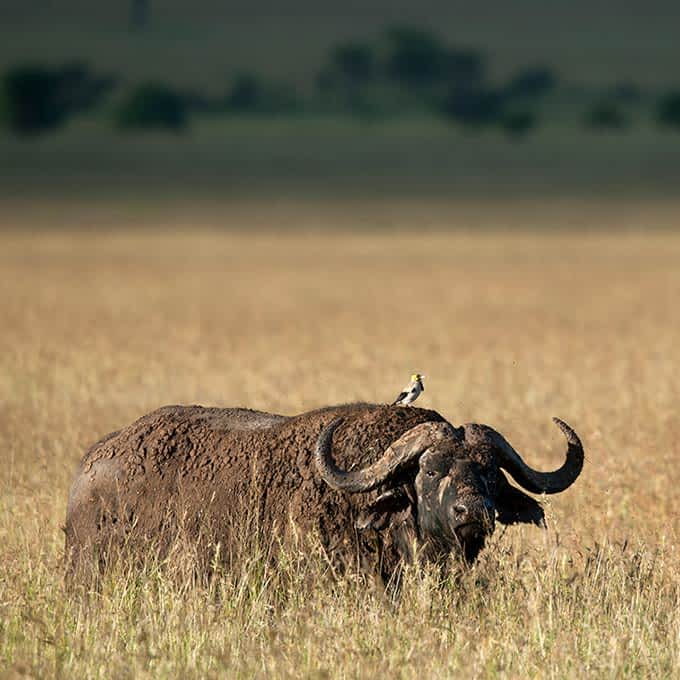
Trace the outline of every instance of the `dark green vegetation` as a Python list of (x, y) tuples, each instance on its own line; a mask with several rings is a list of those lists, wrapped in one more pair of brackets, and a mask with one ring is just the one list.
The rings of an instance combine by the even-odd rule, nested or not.
[(0, 111), (9, 129), (15, 133), (24, 135), (54, 129), (62, 125), (72, 116), (96, 107), (115, 85), (115, 79), (109, 76), (93, 75), (87, 66), (78, 61), (59, 68), (36, 65), (21, 66), (8, 70), (0, 84)]
[[(678, 115), (673, 113), (673, 96), (626, 81), (600, 88), (561, 78), (555, 67), (530, 62), (499, 78), (490, 52), (450, 43), (427, 29), (403, 25), (376, 33), (365, 39), (342, 40), (328, 48), (307, 79), (260, 74), (251, 69), (223, 76), (220, 88), (179, 87), (161, 79), (137, 82), (127, 74), (118, 87), (112, 77), (95, 75), (81, 63), (60, 68), (18, 65), (8, 69), (2, 83), (2, 108), (8, 129), (22, 135), (54, 130), (78, 114), (93, 111), (120, 129), (166, 129), (178, 132), (186, 128), (193, 116), (322, 117), (351, 117), (374, 123), (406, 117), (438, 117), (471, 131), (495, 126), (514, 138), (524, 137), (552, 118), (563, 119), (570, 111), (573, 123), (581, 117), (590, 129), (625, 130), (641, 119), (656, 119), (666, 127), (678, 127)], [(144, 28), (148, 22), (134, 6), (131, 21), (141, 34), (140, 40), (153, 40), (155, 34)], [(285, 58), (285, 54), (275, 54), (270, 46), (273, 59)]]
[(479, 3), (438, 0), (379, 0), (339, 3), (335, 0), (301, 0), (252, 2), (213, 0), (148, 0), (149, 11), (142, 17), (132, 9), (133, 0), (102, 3), (76, 0), (60, 3), (41, 0), (4, 0), (0, 5), (0, 71), (11, 65), (28, 61), (64, 62), (80, 55), (99, 70), (125, 73), (133, 82), (162, 81), (182, 89), (194, 87), (217, 94), (228, 74), (254, 70), (268, 79), (285, 80), (299, 87), (312, 82), (330, 46), (351, 40), (368, 41), (392, 25), (415, 25), (437, 34), (448, 44), (482, 48), (489, 53), (492, 80), (506, 80), (527, 64), (536, 62), (553, 65), (565, 80), (602, 88), (621, 79), (634, 81), (646, 88), (668, 88), (676, 82), (680, 43), (676, 37), (680, 8), (667, 0), (634, 0), (621, 4), (612, 0), (596, 3), (580, 0), (558, 3), (533, 0), (511, 3), (495, 0)]
[(127, 95), (115, 114), (115, 122), (120, 129), (164, 128), (173, 131), (181, 131), (187, 125), (187, 107), (183, 97), (166, 86), (150, 83), (146, 83), (135, 88)]
[[(285, 4), (223, 4), (214, 0), (151, 2), (146, 17), (135, 14), (130, 1), (102, 7), (75, 0), (66, 7), (29, 0), (10, 0), (0, 8), (0, 77), (22, 64), (49, 64), (50, 72), (80, 56), (93, 78), (113, 73), (119, 79), (89, 107), (69, 108), (45, 124), (35, 143), (27, 144), (0, 122), (0, 195), (38, 211), (35, 195), (57, 197), (63, 202), (107, 196), (122, 190), (133, 201), (190, 202), (244, 196), (393, 195), (493, 201), (503, 197), (669, 195), (680, 177), (680, 138), (668, 113), (667, 94), (679, 90), (674, 66), (680, 53), (673, 23), (650, 2), (639, 13), (638, 0), (618, 9), (573, 4), (548, 6), (535, 0), (513, 5), (496, 3), (493, 11), (470, 3), (428, 2), (418, 6), (399, 0), (342, 6), (298, 0)], [(137, 107), (135, 135), (120, 134), (121, 112)], [(116, 210), (135, 212), (119, 199)], [(169, 96), (148, 91), (149, 82)], [(0, 110), (7, 113), (7, 92)], [(161, 134), (148, 133), (153, 124)]]
[(680, 89), (669, 93), (662, 99), (659, 105), (657, 114), (659, 122), (663, 125), (673, 127), (680, 130)]

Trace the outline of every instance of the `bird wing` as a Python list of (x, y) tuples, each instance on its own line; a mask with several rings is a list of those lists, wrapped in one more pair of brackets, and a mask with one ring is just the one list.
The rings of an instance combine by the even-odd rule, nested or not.
[(394, 405), (398, 403), (405, 398), (408, 394), (408, 392), (406, 391), (402, 391), (404, 392), (401, 392), (393, 403), (392, 405)]

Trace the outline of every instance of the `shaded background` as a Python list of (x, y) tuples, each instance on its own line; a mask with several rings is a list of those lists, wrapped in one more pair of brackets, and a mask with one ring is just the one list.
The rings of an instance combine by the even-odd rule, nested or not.
[[(415, 199), (417, 219), (428, 221), (428, 207), (454, 204), (472, 211), (468, 227), (484, 223), (487, 204), (495, 211), (509, 201), (585, 201), (616, 206), (621, 202), (673, 201), (680, 178), (680, 112), (677, 27), (680, 11), (672, 2), (587, 3), (501, 2), (407, 2), (337, 3), (331, 2), (237, 3), (132, 0), (97, 7), (85, 2), (5, 2), (0, 9), (0, 69), (5, 73), (4, 124), (0, 137), (0, 196), (15, 224), (58, 221), (55, 211), (70, 224), (111, 223), (109, 198), (137, 213), (176, 216), (183, 206), (217, 208), (242, 201), (287, 201), (295, 221), (315, 199), (356, 199), (379, 204), (389, 214), (393, 199)], [(12, 130), (8, 122), (8, 75), (27, 66), (63, 79), (43, 101), (29, 98), (25, 108), (65, 109), (42, 130)], [(423, 81), (404, 73), (394, 72), (395, 44), (389, 37), (396, 27), (421, 37), (436, 49), (477, 60), (478, 71), (447, 71)], [(369, 52), (368, 76), (362, 69), (361, 55), (350, 51), (357, 47)], [(19, 80), (19, 95), (31, 86)], [(660, 111), (674, 103), (665, 119)]]

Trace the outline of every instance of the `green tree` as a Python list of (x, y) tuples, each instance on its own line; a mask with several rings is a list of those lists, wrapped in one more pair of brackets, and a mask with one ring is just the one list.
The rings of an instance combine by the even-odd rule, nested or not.
[(397, 27), (389, 31), (387, 35), (387, 46), (386, 65), (388, 74), (401, 83), (409, 87), (425, 87), (440, 81), (445, 77), (447, 68), (447, 48), (440, 43), (436, 37), (426, 31), (410, 27)]
[(115, 79), (108, 76), (101, 77), (92, 74), (86, 65), (77, 62), (57, 68), (37, 65), (26, 65), (10, 68), (0, 82), (0, 98), (4, 112), (3, 117), (6, 125), (16, 134), (31, 135), (56, 129), (67, 121), (70, 116), (91, 109), (111, 90), (115, 83)]
[(165, 85), (154, 83), (145, 83), (134, 88), (124, 99), (115, 114), (114, 120), (117, 127), (124, 130), (139, 129), (163, 129), (175, 132), (180, 132), (188, 126), (188, 117), (186, 103), (184, 97)]
[(656, 116), (658, 123), (664, 126), (674, 128), (680, 130), (680, 90), (669, 92), (669, 93), (662, 97), (657, 106)]
[(375, 65), (374, 52), (370, 46), (362, 43), (352, 42), (337, 45), (333, 50), (331, 57), (331, 67), (332, 71), (345, 81), (354, 85), (359, 85), (367, 82), (374, 76), (375, 70)]
[(501, 92), (492, 88), (482, 86), (469, 88), (453, 87), (444, 98), (441, 105), (442, 113), (451, 120), (468, 127), (482, 127), (500, 122), (504, 114), (505, 99)]

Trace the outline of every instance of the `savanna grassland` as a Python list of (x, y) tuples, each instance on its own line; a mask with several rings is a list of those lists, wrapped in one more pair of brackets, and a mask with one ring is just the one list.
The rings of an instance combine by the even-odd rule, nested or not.
[[(0, 243), (0, 670), (2, 677), (92, 677), (111, 678), (296, 677), (492, 678), (677, 677), (680, 673), (680, 570), (678, 505), (680, 440), (678, 368), (680, 364), (680, 237), (677, 233), (677, 202), (538, 201), (482, 207), (445, 202), (316, 201), (239, 202), (135, 220), (109, 207), (110, 229), (69, 228), (25, 230), (28, 218), (4, 213)], [(499, 530), (476, 566), (440, 584), (432, 573), (408, 573), (399, 599), (352, 578), (331, 580), (322, 559), (292, 552), (276, 571), (253, 552), (238, 573), (225, 574), (206, 585), (190, 578), (181, 555), (140, 572), (112, 571), (95, 592), (64, 589), (61, 532), (70, 480), (86, 445), (163, 403), (236, 405), (291, 414), (334, 402), (390, 400), (415, 369), (428, 375), (422, 405), (437, 409), (454, 423), (470, 420), (492, 424), (535, 466), (546, 470), (560, 463), (564, 444), (549, 417), (564, 417), (583, 438), (587, 457), (583, 475), (570, 490), (545, 500), (548, 527)], [(43, 225), (62, 209), (43, 203), (36, 224)], [(89, 215), (107, 211), (100, 203)]]

